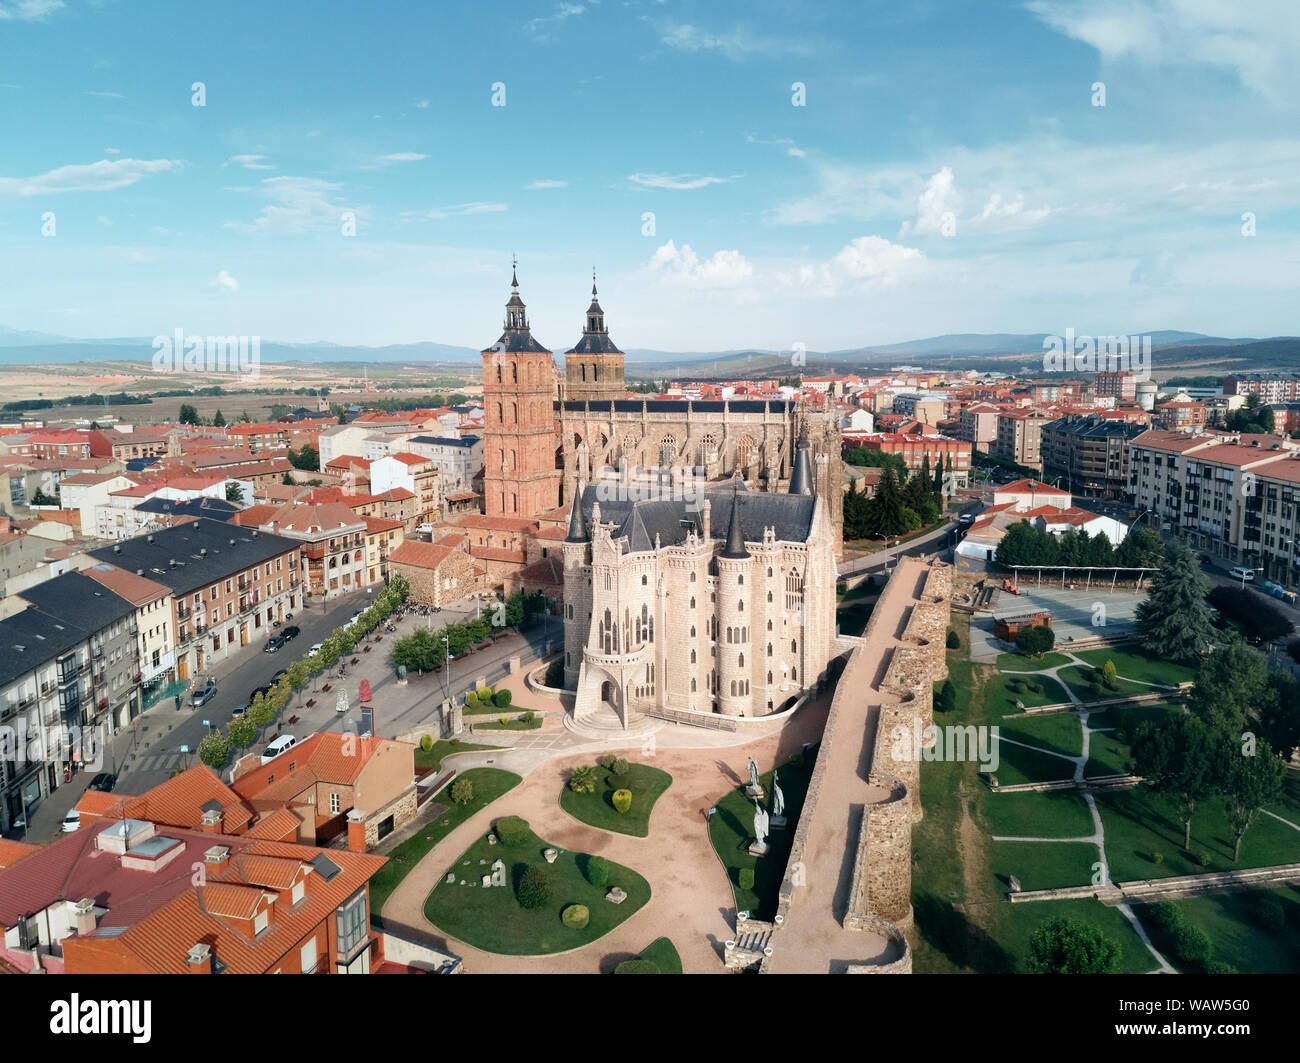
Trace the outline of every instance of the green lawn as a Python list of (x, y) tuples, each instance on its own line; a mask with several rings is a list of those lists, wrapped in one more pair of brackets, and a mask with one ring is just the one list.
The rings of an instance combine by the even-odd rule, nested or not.
[[(734, 788), (716, 803), (716, 812), (709, 820), (710, 841), (727, 871), (738, 911), (747, 911), (756, 919), (771, 920), (776, 913), (780, 885), (785, 872), (793, 836), (803, 804), (808, 782), (815, 764), (818, 746), (814, 745), (779, 766), (779, 778), (784, 797), (788, 824), (784, 830), (771, 829), (767, 841), (769, 850), (761, 859), (748, 853), (748, 846), (753, 840), (754, 803), (745, 796), (743, 785)], [(755, 883), (753, 889), (742, 889), (739, 884), (739, 870), (747, 867), (755, 870)], [(770, 812), (771, 791), (771, 771), (760, 775), (760, 782), (765, 792), (763, 807)]]
[(1128, 744), (1115, 738), (1113, 732), (1093, 733), (1090, 740), (1089, 759), (1085, 765), (1084, 778), (1092, 778), (1115, 774), (1128, 774), (1129, 767), (1130, 748)]
[(472, 726), (478, 730), (529, 730), (541, 728), (542, 719), (539, 715), (530, 722), (519, 718), (510, 718), (503, 724), (499, 718), (488, 721), (475, 721)]
[[(1124, 881), (1182, 875), (1300, 862), (1300, 832), (1269, 816), (1259, 815), (1243, 837), (1239, 863), (1232, 862), (1233, 842), (1221, 798), (1214, 798), (1200, 803), (1192, 820), (1192, 851), (1196, 858), (1203, 851), (1210, 853), (1210, 866), (1202, 866), (1198, 858), (1189, 859), (1182, 851), (1184, 832), (1173, 805), (1144, 786), (1135, 789), (1097, 795), (1097, 804), (1105, 826), (1107, 855), (1113, 881)], [(1165, 859), (1158, 865), (1152, 862), (1149, 854), (1160, 851)]]
[[(437, 818), (422, 826), (418, 831), (388, 854), (388, 862), (370, 879), (370, 907), (373, 923), (382, 927), (381, 915), (384, 904), (404, 878), (437, 843), (457, 826), (521, 782), (521, 776), (494, 768), (473, 768), (459, 777), (470, 781), (473, 787), (473, 799), (464, 805), (449, 804)], [(445, 788), (434, 800), (450, 801)]]
[[(1205, 931), (1213, 945), (1213, 959), (1233, 965), (1242, 974), (1300, 974), (1300, 889), (1294, 886), (1284, 886), (1266, 891), (1220, 894), (1174, 901), (1188, 923)], [(1271, 894), (1281, 902), (1287, 918), (1287, 927), (1280, 932), (1261, 927), (1255, 918), (1252, 908), (1255, 898)], [(1153, 943), (1178, 967), (1170, 944), (1150, 916), (1147, 905), (1134, 906), (1134, 910), (1152, 937)]]
[(1090, 688), (1097, 671), (1091, 666), (1075, 665), (1062, 669), (1057, 674), (1080, 700), (1085, 702), (1109, 699), (1140, 694), (1161, 693), (1158, 689), (1118, 677), (1113, 687), (1101, 686), (1100, 690), (1095, 692)]
[(1131, 729), (1144, 722), (1162, 722), (1170, 712), (1183, 712), (1183, 705), (1176, 703), (1149, 703), (1136, 705), (1112, 706), (1091, 712), (1088, 725), (1095, 730), (1101, 728), (1122, 728)]
[[(1014, 714), (1022, 711), (1014, 704), (1018, 699), (1026, 708), (1050, 704), (1069, 703), (1069, 697), (1061, 685), (1054, 678), (1043, 676), (1018, 676), (1014, 674), (995, 674), (986, 679), (983, 686), (982, 696), (991, 716)], [(1026, 684), (1026, 689), (1019, 691), (1012, 689), (1012, 683)], [(1034, 689), (1027, 684), (1033, 684), (1039, 688)]]
[(1075, 769), (1074, 763), (1061, 757), (1000, 740), (996, 743), (997, 757), (997, 768), (991, 774), (996, 776), (1000, 785), (1016, 785), (1031, 782), (1043, 782), (1073, 779)]
[(1093, 834), (1094, 826), (1088, 807), (1081, 797), (1070, 791), (1044, 792), (1030, 792), (990, 794), (981, 804), (982, 816), (990, 836), (1017, 837), (1077, 837)]
[(1031, 658), (1019, 653), (1002, 653), (997, 657), (996, 664), (999, 671), (1024, 673), (1043, 670), (1071, 663), (1071, 659), (1064, 654), (1053, 652), (1045, 653), (1040, 659)]
[(1074, 712), (1066, 712), (1041, 716), (1016, 716), (1004, 719), (1000, 724), (1000, 734), (1005, 738), (1012, 738), (1053, 751), (1073, 756), (1081, 755), (1083, 736), (1081, 721)]
[(657, 965), (661, 974), (682, 974), (682, 964), (678, 953), (670, 939), (666, 937), (662, 937), (651, 943), (640, 955), (639, 959), (650, 961)]
[[(650, 885), (641, 875), (626, 867), (610, 862), (608, 884), (597, 887), (588, 882), (584, 874), (587, 856), (561, 849), (554, 864), (547, 864), (542, 854), (549, 844), (529, 830), (519, 845), (491, 844), (482, 836), (447, 869), (456, 876), (451, 883), (441, 879), (426, 901), (425, 916), (439, 929), (475, 947), (494, 953), (509, 955), (541, 955), (570, 950), (599, 939), (639, 910), (651, 897)], [(515, 892), (522, 873), (530, 866), (545, 868), (552, 882), (552, 899), (542, 907), (531, 911), (520, 906)], [(563, 909), (574, 903), (586, 905), (591, 915), (588, 925), (580, 930), (568, 927), (560, 920)], [(482, 887), (480, 881), (497, 858), (506, 866), (507, 885)], [(607, 890), (616, 885), (625, 889), (628, 899), (617, 905), (606, 900)]]
[(1157, 962), (1119, 908), (1109, 907), (1094, 899), (1010, 903), (1004, 901), (1004, 910), (999, 911), (1001, 933), (999, 937), (1012, 956), (1016, 971), (1027, 971), (1030, 936), (1040, 924), (1057, 916), (1065, 916), (1095, 927), (1120, 946), (1120, 954), (1116, 973), (1141, 974), (1156, 970)]
[(1155, 683), (1173, 686), (1181, 682), (1194, 680), (1196, 675), (1195, 669), (1175, 662), (1150, 656), (1138, 649), (1107, 648), (1081, 651), (1075, 655), (1100, 670), (1107, 659), (1112, 660), (1120, 677), (1147, 683)]
[[(671, 774), (648, 765), (631, 763), (625, 776), (617, 776), (610, 770), (598, 766), (599, 779), (595, 793), (578, 793), (571, 790), (566, 782), (561, 791), (559, 800), (564, 811), (584, 823), (597, 828), (638, 837), (646, 837), (649, 832), (649, 820), (654, 804), (672, 783)], [(612, 805), (612, 795), (619, 787), (632, 791), (632, 805), (627, 813), (620, 813)]]
[(991, 843), (990, 870), (996, 882), (996, 887), (1005, 893), (1009, 888), (1009, 877), (1013, 875), (1018, 878), (1024, 891), (1088, 885), (1094, 878), (1093, 866), (1099, 859), (1098, 846), (1087, 843), (1063, 842), (996, 842)]
[(430, 751), (426, 752), (417, 745), (414, 755), (416, 769), (428, 769), (434, 771), (438, 771), (444, 758), (457, 753), (487, 750), (497, 748), (492, 746), (462, 742), (458, 739), (434, 741)]

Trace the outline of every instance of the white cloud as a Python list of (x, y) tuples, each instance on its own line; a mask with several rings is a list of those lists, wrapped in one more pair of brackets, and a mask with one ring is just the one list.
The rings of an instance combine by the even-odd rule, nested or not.
[(899, 236), (916, 235), (933, 235), (943, 232), (945, 216), (955, 220), (954, 210), (956, 194), (954, 173), (950, 167), (945, 166), (928, 180), (917, 200), (915, 221), (904, 221), (900, 229)]
[(454, 216), (501, 212), (508, 210), (508, 204), (485, 202), (471, 202), (452, 206), (432, 209), (425, 215), (428, 219), (439, 220)]
[(237, 165), (249, 170), (271, 170), (276, 169), (274, 165), (264, 163), (265, 156), (258, 154), (241, 154), (232, 156), (225, 161), (222, 166)]
[(261, 191), (275, 202), (264, 207), (260, 216), (251, 223), (227, 222), (225, 227), (239, 231), (250, 232), (258, 231), (279, 235), (298, 235), (320, 226), (336, 226), (341, 224), (341, 215), (346, 211), (352, 211), (359, 219), (368, 215), (368, 209), (332, 202), (332, 194), (339, 190), (341, 185), (316, 178), (284, 176), (262, 179)]
[(215, 279), (212, 283), (211, 287), (222, 293), (234, 293), (239, 291), (239, 284), (237, 280), (230, 275), (227, 270), (221, 269)]
[(795, 270), (776, 273), (776, 280), (779, 287), (803, 289), (820, 296), (835, 296), (847, 287), (855, 290), (889, 288), (920, 273), (927, 263), (926, 256), (918, 249), (895, 243), (876, 235), (857, 237), (826, 261), (799, 265)]
[(132, 185), (146, 176), (181, 169), (182, 163), (178, 160), (141, 160), (127, 158), (114, 160), (103, 160), (89, 164), (77, 164), (60, 167), (44, 174), (21, 178), (0, 178), (0, 198), (33, 196), (70, 192), (110, 191)]
[(655, 251), (647, 266), (651, 272), (668, 281), (685, 283), (710, 288), (732, 288), (751, 279), (755, 273), (753, 267), (738, 250), (718, 250), (709, 259), (701, 260), (688, 243), (679, 247), (670, 239)]
[(10, 2), (0, 2), (0, 21), (13, 20), (29, 21), (42, 19), (46, 16), (65, 7), (63, 0), (10, 0)]
[(1199, 0), (1033, 0), (1026, 7), (1055, 30), (1094, 47), (1107, 62), (1131, 58), (1148, 66), (1207, 65), (1229, 72), (1250, 90), (1281, 101), (1291, 101), (1300, 83), (1294, 56), (1300, 49), (1300, 7), (1291, 0), (1255, 0), (1245, 4)]
[(534, 18), (525, 23), (525, 29), (539, 40), (545, 41), (550, 39), (550, 31), (552, 27), (570, 18), (583, 14), (586, 10), (586, 5), (562, 2), (556, 6), (553, 13), (548, 16)]
[(105, 149), (105, 154), (115, 156), (121, 154), (120, 149), (110, 147)]
[(113, 224), (111, 220), (107, 216), (101, 215), (97, 219), (98, 223), (102, 225), (109, 226)]
[(728, 177), (717, 177), (709, 175), (689, 174), (680, 174), (676, 175), (636, 173), (629, 176), (629, 180), (634, 184), (643, 187), (677, 190), (692, 190), (702, 188), (713, 184), (726, 183), (736, 179), (739, 175)]
[(567, 180), (544, 179), (532, 181), (524, 187), (528, 190), (541, 190), (563, 188), (568, 186)]
[(420, 109), (428, 109), (430, 105), (430, 101), (426, 99), (422, 99), (416, 102), (416, 107)]
[(660, 38), (663, 43), (676, 50), (693, 53), (717, 52), (733, 60), (745, 59), (752, 55), (775, 56), (791, 55), (804, 56), (811, 55), (815, 48), (808, 42), (789, 37), (756, 35), (742, 25), (725, 32), (713, 32), (691, 24), (668, 22), (661, 27)]
[(128, 98), (123, 94), (110, 91), (87, 91), (85, 94), (89, 96), (121, 100)]
[(423, 154), (411, 152), (400, 152), (387, 155), (383, 157), (383, 161), (394, 162), (420, 161), (428, 158), (428, 154)]

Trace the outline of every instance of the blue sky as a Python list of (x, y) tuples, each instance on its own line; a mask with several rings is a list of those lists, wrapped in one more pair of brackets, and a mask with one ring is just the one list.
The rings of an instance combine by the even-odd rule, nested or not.
[[(1300, 7), (1291, 0), (1257, 0), (1246, 6), (1190, 0), (794, 4), (618, 0), (473, 4), (295, 2), (187, 4), (116, 0), (0, 0), (0, 247), (0, 326), (88, 337), (204, 332), (373, 345), (428, 340), (485, 347), (498, 333), (513, 252), (537, 337), (560, 352), (577, 338), (594, 264), (612, 333), (621, 346), (695, 351), (744, 347), (832, 349), (953, 332), (1103, 332), (1180, 328), (1234, 336), (1293, 334), (1300, 267)], [(204, 82), (206, 106), (192, 106), (192, 83)], [(794, 83), (806, 85), (806, 106), (792, 106)], [(1105, 83), (1106, 107), (1093, 106), (1095, 82)], [(505, 83), (505, 106), (492, 106), (495, 82)]]

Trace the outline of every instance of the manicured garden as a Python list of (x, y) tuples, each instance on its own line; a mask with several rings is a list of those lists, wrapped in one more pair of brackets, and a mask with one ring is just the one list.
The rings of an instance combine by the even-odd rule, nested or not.
[(1010, 877), (1014, 875), (1019, 880), (1022, 890), (1029, 891), (1087, 885), (1094, 879), (1093, 867), (1099, 860), (1099, 849), (1095, 844), (1076, 842), (1025, 842), (993, 841), (991, 847), (990, 870), (996, 882), (996, 888), (1006, 892), (1010, 886)]
[[(788, 825), (783, 829), (771, 828), (767, 840), (768, 852), (760, 858), (749, 854), (748, 847), (753, 840), (754, 802), (745, 796), (743, 784), (733, 789), (718, 801), (709, 822), (710, 841), (727, 871), (738, 911), (748, 911), (755, 919), (770, 920), (776, 913), (780, 885), (785, 873), (793, 836), (819, 748), (815, 745), (791, 757), (777, 768), (785, 803), (785, 814)], [(770, 771), (759, 776), (765, 794), (762, 806), (770, 812), (772, 793)]]
[(996, 660), (996, 666), (999, 671), (1020, 673), (1040, 671), (1072, 663), (1070, 657), (1058, 652), (1048, 652), (1036, 658), (1019, 653), (1000, 653)]
[(1027, 971), (1030, 939), (1035, 929), (1044, 922), (1058, 916), (1064, 916), (1095, 928), (1120, 947), (1115, 973), (1140, 974), (1155, 971), (1159, 964), (1119, 908), (1109, 907), (1094, 899), (1007, 903), (999, 911), (999, 939), (1009, 955), (1013, 971)]
[(981, 803), (982, 818), (991, 837), (1078, 837), (1091, 835), (1095, 829), (1089, 809), (1081, 797), (1070, 791), (1054, 791), (1044, 792), (1027, 791), (995, 795)]
[[(426, 901), (425, 916), (440, 930), (476, 948), (504, 955), (543, 955), (576, 949), (604, 936), (647, 903), (651, 894), (650, 884), (636, 871), (600, 857), (552, 847), (518, 817), (505, 817), (494, 825), (493, 832), (478, 839), (447, 869), (451, 882), (444, 876)], [(492, 874), (492, 864), (499, 860), (505, 869), (502, 884), (481, 886), (483, 876)], [(614, 903), (606, 897), (615, 886), (627, 894), (622, 903)], [(544, 855), (549, 848), (557, 849), (554, 862), (548, 862)]]
[(1068, 703), (1070, 699), (1062, 686), (1054, 679), (1048, 676), (1004, 675), (996, 672), (984, 678), (982, 695), (993, 716), (1019, 713), (1022, 709), (1016, 703), (1026, 707)]
[[(388, 862), (370, 879), (370, 906), (373, 923), (382, 926), (380, 915), (385, 903), (405, 877), (436, 844), (456, 827), (521, 782), (521, 776), (494, 768), (475, 768), (466, 772), (431, 800), (444, 802), (442, 811), (388, 854)], [(470, 797), (461, 803), (452, 800), (452, 788), (468, 782)], [(462, 798), (467, 791), (461, 785), (454, 793)]]
[[(648, 765), (629, 762), (625, 759), (608, 755), (597, 765), (582, 766), (562, 789), (559, 802), (565, 812), (584, 823), (597, 828), (638, 837), (646, 837), (649, 833), (649, 820), (655, 803), (671, 784), (672, 776), (668, 773)], [(630, 795), (626, 811), (620, 811), (617, 805), (624, 803), (621, 797), (616, 803), (616, 795), (621, 791), (628, 791)]]
[(1109, 686), (1100, 679), (1099, 670), (1091, 665), (1074, 665), (1060, 670), (1057, 675), (1070, 689), (1080, 701), (1087, 702), (1111, 699), (1141, 694), (1161, 693), (1160, 689), (1134, 682), (1117, 676)]
[(1074, 777), (1075, 765), (1071, 761), (1039, 750), (1000, 740), (995, 744), (997, 755), (997, 767), (993, 773), (1001, 786), (1018, 785), (1026, 783), (1068, 780)]
[(1151, 683), (1172, 686), (1195, 679), (1195, 669), (1172, 661), (1157, 658), (1137, 650), (1110, 647), (1109, 648), (1079, 651), (1075, 656), (1098, 669), (1102, 668), (1107, 660), (1112, 661), (1120, 677), (1144, 683)]
[(480, 751), (498, 748), (493, 746), (463, 742), (457, 739), (435, 741), (427, 751), (418, 745), (415, 751), (415, 767), (419, 770), (439, 771), (443, 759), (456, 753)]
[[(1181, 912), (1182, 922), (1199, 930), (1210, 943), (1212, 960), (1229, 965), (1242, 974), (1300, 974), (1300, 887), (1283, 886), (1269, 890), (1211, 895), (1166, 902)], [(1186, 961), (1179, 956), (1178, 935), (1165, 926), (1156, 905), (1139, 905), (1133, 910), (1153, 938), (1153, 942), (1183, 973), (1199, 973), (1204, 965)]]
[(1017, 716), (1003, 719), (999, 724), (1001, 737), (1011, 738), (1052, 751), (1072, 756), (1081, 756), (1083, 735), (1081, 722), (1075, 712), (1063, 712), (1039, 716)]
[(477, 730), (509, 730), (513, 731), (539, 729), (542, 725), (542, 719), (530, 711), (519, 717), (504, 717), (490, 720), (473, 722), (471, 726)]

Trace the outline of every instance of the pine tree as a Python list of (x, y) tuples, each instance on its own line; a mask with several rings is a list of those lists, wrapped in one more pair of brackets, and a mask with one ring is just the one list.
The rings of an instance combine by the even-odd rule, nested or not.
[(1171, 541), (1165, 548), (1161, 566), (1152, 578), (1147, 597), (1137, 606), (1136, 615), (1138, 640), (1144, 649), (1163, 658), (1186, 662), (1191, 661), (1208, 652), (1214, 633), (1209, 608), (1205, 600), (1206, 583), (1200, 572), (1199, 563), (1184, 540)]

